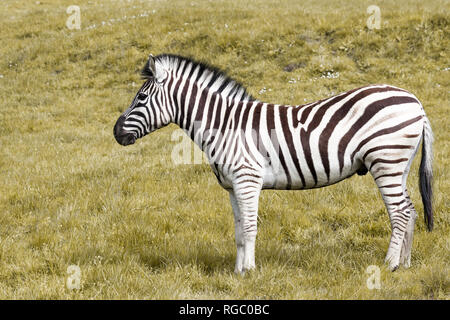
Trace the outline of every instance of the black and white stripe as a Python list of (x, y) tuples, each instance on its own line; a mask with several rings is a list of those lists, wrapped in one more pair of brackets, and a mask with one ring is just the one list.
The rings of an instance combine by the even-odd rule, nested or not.
[(381, 192), (391, 219), (392, 233), (387, 259), (392, 269), (396, 269), (400, 263), (409, 266), (412, 237), (416, 213), (406, 190), (406, 180), (412, 160), (423, 138), (421, 174), (421, 189), (427, 224), (431, 231), (432, 225), (431, 190), (432, 133), (430, 125), (421, 104), (414, 95), (402, 89), (387, 85), (373, 85), (362, 87), (306, 105), (290, 106), (265, 103), (253, 99), (241, 85), (216, 68), (179, 56), (165, 54), (155, 57), (150, 56), (142, 73), (146, 81), (136, 96), (128, 110), (118, 119), (114, 131), (117, 141), (124, 145), (130, 144), (147, 134), (170, 123), (177, 123), (206, 154), (219, 183), (228, 191), (235, 216), (237, 251), (236, 271), (241, 272), (254, 267), (254, 245), (257, 229), (258, 198), (261, 189), (305, 189), (321, 187), (336, 183), (356, 173), (361, 175), (370, 172)]

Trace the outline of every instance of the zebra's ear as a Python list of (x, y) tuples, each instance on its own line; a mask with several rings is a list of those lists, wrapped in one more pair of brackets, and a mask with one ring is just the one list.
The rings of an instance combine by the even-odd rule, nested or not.
[(143, 79), (150, 80), (150, 79), (159, 83), (162, 83), (167, 77), (167, 71), (160, 65), (162, 64), (158, 64), (158, 68), (156, 68), (156, 58), (152, 55), (150, 54), (147, 62), (141, 72), (141, 75)]
[(149, 72), (151, 72), (151, 73), (155, 78), (156, 74), (155, 59), (152, 54), (150, 54), (148, 60), (148, 64)]
[(155, 78), (156, 76), (155, 58), (150, 54), (147, 62), (141, 72), (141, 75), (143, 79), (147, 79)]

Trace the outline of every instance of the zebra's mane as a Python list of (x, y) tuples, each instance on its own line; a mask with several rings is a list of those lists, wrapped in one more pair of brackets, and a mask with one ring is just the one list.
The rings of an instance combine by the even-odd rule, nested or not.
[[(197, 68), (199, 68), (196, 79), (202, 87), (207, 87), (219, 93), (225, 97), (229, 97), (233, 99), (239, 99), (239, 101), (253, 101), (257, 100), (250, 95), (242, 84), (228, 76), (224, 71), (219, 69), (204, 62), (197, 61), (190, 58), (172, 54), (161, 54), (155, 57), (155, 63), (160, 63), (168, 70), (178, 72), (180, 68), (187, 70), (186, 65), (191, 64), (190, 72), (184, 71), (183, 77), (190, 77)], [(149, 62), (148, 60), (141, 72), (141, 76), (145, 79), (149, 79), (154, 77), (149, 68)]]

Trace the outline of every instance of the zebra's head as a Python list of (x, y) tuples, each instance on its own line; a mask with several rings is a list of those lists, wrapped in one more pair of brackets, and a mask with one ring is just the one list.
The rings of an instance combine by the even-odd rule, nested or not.
[(165, 81), (168, 76), (168, 72), (160, 68), (157, 69), (154, 56), (150, 55), (148, 60), (141, 74), (146, 81), (137, 93), (130, 106), (118, 119), (114, 127), (114, 136), (117, 142), (124, 146), (132, 144), (138, 139), (157, 129), (169, 124), (171, 120), (164, 103), (165, 99)]

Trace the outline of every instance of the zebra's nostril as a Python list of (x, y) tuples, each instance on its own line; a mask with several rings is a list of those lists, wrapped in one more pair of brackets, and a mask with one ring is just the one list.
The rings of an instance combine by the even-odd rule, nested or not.
[(115, 137), (116, 140), (120, 145), (125, 146), (132, 144), (134, 144), (136, 140), (136, 136), (132, 133), (126, 133), (116, 136)]
[(113, 133), (115, 138), (118, 143), (124, 146), (132, 144), (136, 141), (136, 137), (134, 133), (130, 132), (124, 130), (123, 127), (125, 121), (125, 117), (121, 116), (117, 121), (114, 127)]
[(136, 140), (136, 138), (134, 134), (130, 133), (128, 135), (127, 133), (126, 140), (126, 144), (124, 145), (127, 145), (134, 144)]
[(114, 127), (114, 135), (116, 138), (117, 140), (117, 137), (121, 136), (121, 134), (123, 130), (123, 125), (125, 121), (125, 117), (124, 116), (120, 116), (117, 121)]

